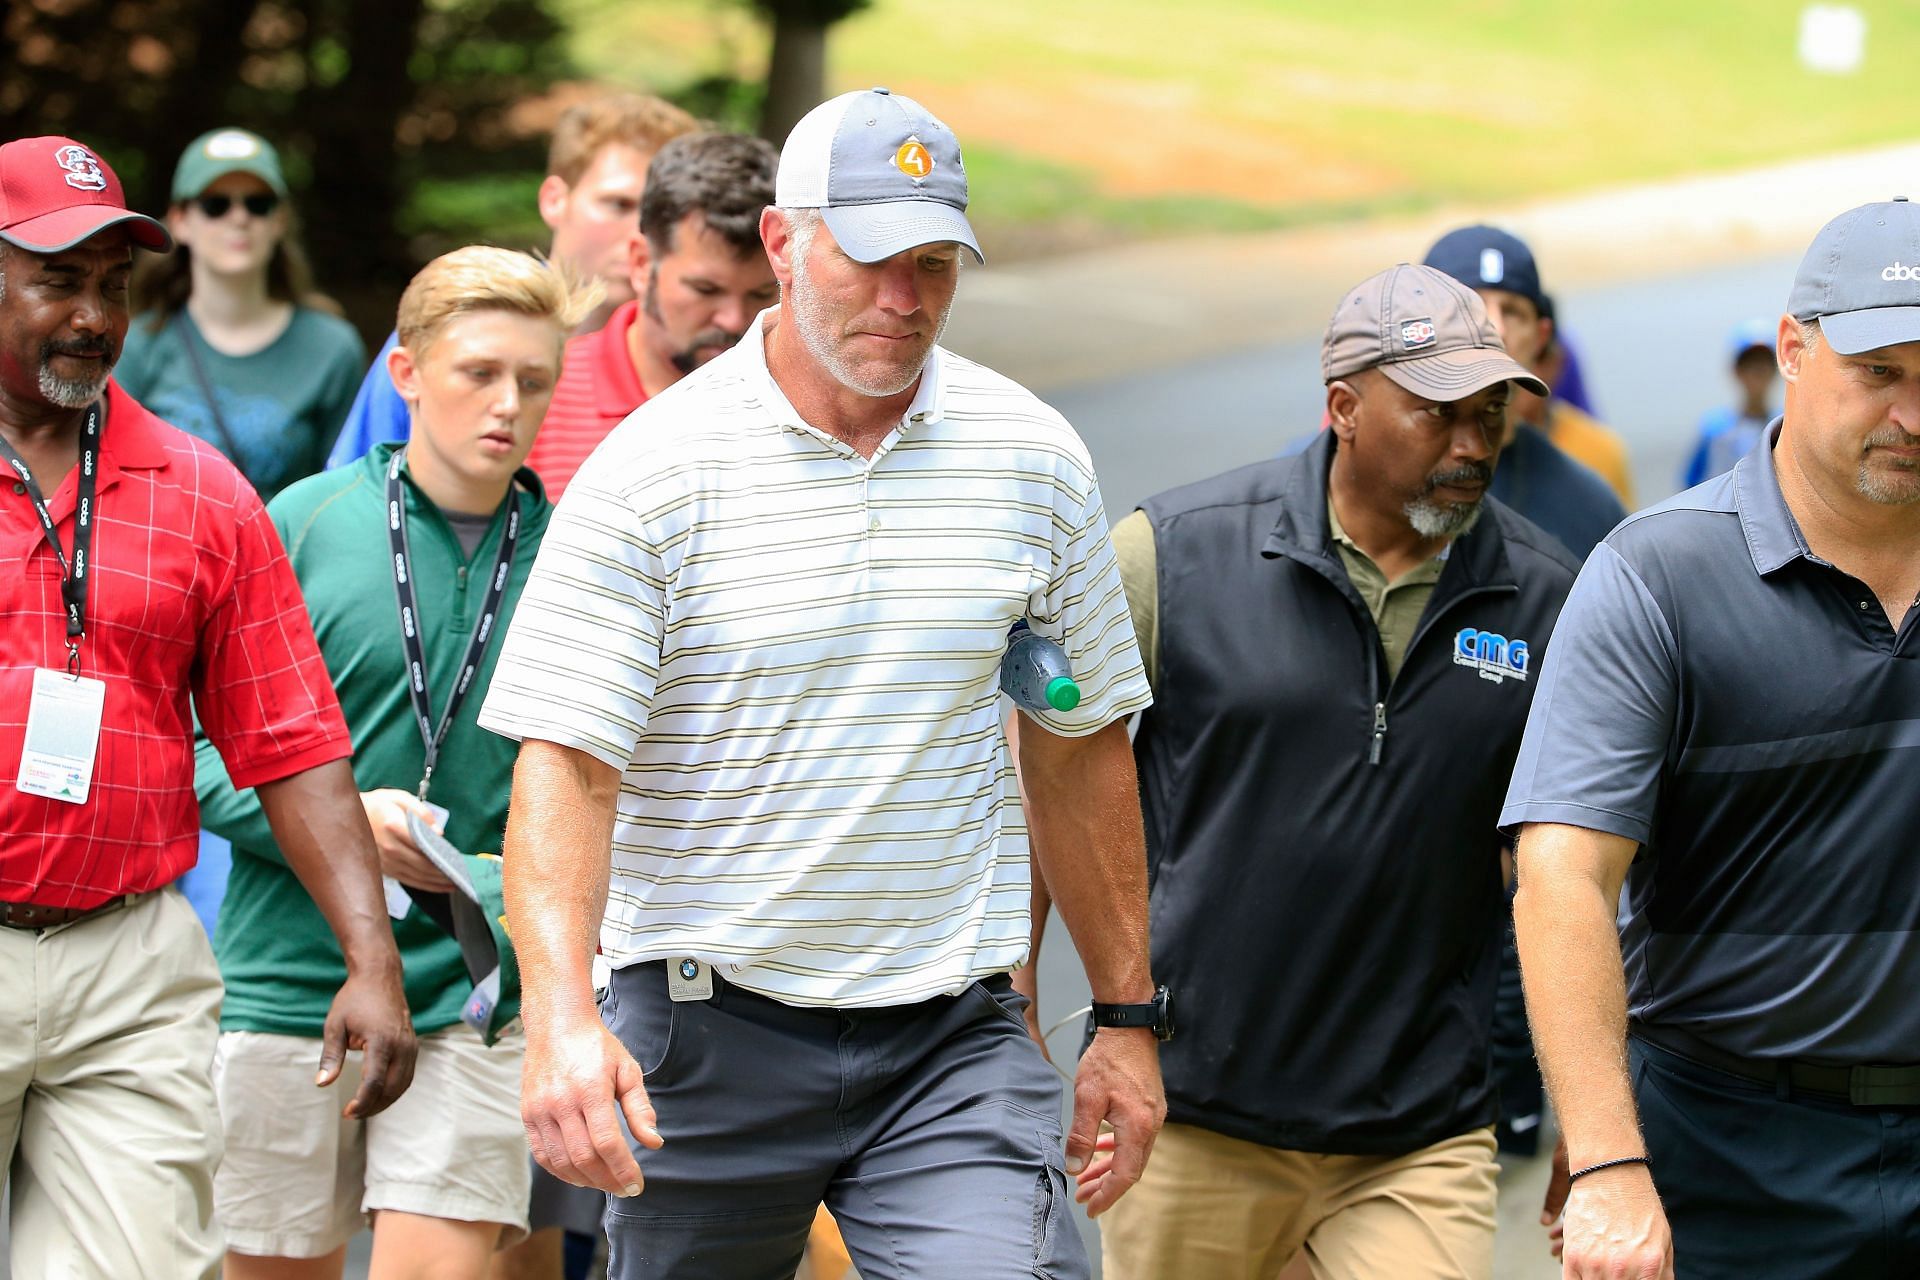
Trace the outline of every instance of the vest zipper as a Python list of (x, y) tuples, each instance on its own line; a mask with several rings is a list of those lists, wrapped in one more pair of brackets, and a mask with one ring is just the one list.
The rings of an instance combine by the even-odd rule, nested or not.
[(1373, 765), (1380, 765), (1387, 731), (1386, 706), (1384, 702), (1376, 702), (1374, 709), (1374, 717), (1373, 732), (1368, 762)]

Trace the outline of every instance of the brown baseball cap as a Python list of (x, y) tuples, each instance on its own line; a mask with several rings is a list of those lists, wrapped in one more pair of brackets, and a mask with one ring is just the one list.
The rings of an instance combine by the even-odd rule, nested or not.
[(1478, 293), (1435, 268), (1401, 263), (1375, 275), (1353, 288), (1336, 309), (1323, 340), (1322, 373), (1328, 383), (1375, 366), (1401, 387), (1442, 403), (1466, 398), (1498, 382), (1511, 381), (1541, 397), (1550, 394), (1546, 385), (1507, 353)]

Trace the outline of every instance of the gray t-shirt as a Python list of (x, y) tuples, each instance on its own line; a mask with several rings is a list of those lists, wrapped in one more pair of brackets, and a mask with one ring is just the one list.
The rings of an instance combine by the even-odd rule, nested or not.
[(1811, 554), (1785, 501), (1773, 465), (1779, 427), (1732, 471), (1630, 519), (1594, 550), (1572, 590), (1547, 652), (1501, 823), (1554, 822), (1614, 833), (1642, 844), (1628, 878), (1623, 936), (1632, 1020), (1682, 1031), (1731, 1053), (1847, 1065), (1920, 1062), (1920, 859), (1915, 850), (1920, 823), (1920, 609), (1911, 610), (1897, 632), (1867, 586)]
[(453, 511), (441, 508), (441, 513), (453, 530), (465, 556), (470, 559), (496, 518), (494, 513), (472, 514)]

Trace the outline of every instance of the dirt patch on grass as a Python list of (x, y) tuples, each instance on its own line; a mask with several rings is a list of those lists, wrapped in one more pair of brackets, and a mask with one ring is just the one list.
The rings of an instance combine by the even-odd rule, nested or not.
[(924, 82), (901, 82), (900, 91), (940, 105), (940, 113), (966, 144), (989, 143), (1093, 174), (1102, 191), (1116, 196), (1162, 196), (1174, 193), (1204, 194), (1269, 206), (1362, 202), (1393, 194), (1401, 181), (1396, 173), (1318, 149), (1310, 142), (1259, 120), (1217, 120), (1189, 86), (1080, 75), (1045, 85)]

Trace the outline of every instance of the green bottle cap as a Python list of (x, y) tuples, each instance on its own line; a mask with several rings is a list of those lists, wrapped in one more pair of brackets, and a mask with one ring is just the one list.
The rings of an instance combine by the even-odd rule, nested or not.
[(1064, 712), (1074, 710), (1080, 701), (1081, 692), (1076, 682), (1069, 677), (1061, 676), (1049, 681), (1045, 693), (1048, 704), (1056, 710)]

